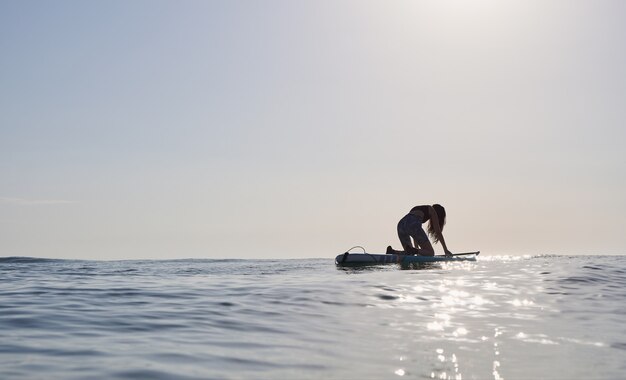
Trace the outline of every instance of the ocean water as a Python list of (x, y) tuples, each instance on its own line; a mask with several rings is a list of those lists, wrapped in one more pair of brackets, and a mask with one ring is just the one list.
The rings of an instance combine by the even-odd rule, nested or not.
[(25, 258), (0, 258), (0, 379), (622, 379), (626, 378), (626, 256), (483, 256), (475, 262), (444, 263), (401, 269), (395, 265), (347, 269), (335, 267), (333, 259), (275, 260), (74, 261)]

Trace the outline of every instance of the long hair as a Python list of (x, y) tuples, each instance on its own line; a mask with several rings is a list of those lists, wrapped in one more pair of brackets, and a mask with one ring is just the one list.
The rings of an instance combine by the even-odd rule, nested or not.
[[(445, 208), (439, 204), (435, 204), (431, 207), (433, 207), (438, 217), (440, 231), (444, 231), (443, 230), (446, 220), (446, 215)], [(432, 217), (429, 222), (427, 230), (429, 234), (433, 240), (435, 244), (439, 242), (439, 239), (436, 233), (435, 227), (433, 226), (433, 222)]]

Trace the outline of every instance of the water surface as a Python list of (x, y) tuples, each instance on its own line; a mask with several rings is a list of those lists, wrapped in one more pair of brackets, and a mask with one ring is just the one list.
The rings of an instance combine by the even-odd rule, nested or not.
[(626, 372), (626, 256), (479, 257), (477, 262), (443, 263), (402, 270), (395, 265), (348, 269), (336, 268), (332, 259), (278, 260), (75, 261), (22, 258), (0, 258), (0, 378), (95, 379), (405, 379), (621, 379)]

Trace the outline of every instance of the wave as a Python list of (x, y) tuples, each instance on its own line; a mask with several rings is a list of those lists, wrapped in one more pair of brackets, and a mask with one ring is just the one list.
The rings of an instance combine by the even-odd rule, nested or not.
[[(0, 257), (0, 263), (39, 263), (62, 262), (92, 262), (113, 263), (118, 262), (141, 263), (225, 263), (234, 263), (257, 262), (262, 262), (266, 263), (275, 262), (312, 260), (310, 259), (301, 258), (277, 259), (251, 259), (229, 258), (224, 259), (208, 258), (195, 258), (173, 259), (89, 259), (55, 259), (49, 258), (27, 257), (14, 256), (10, 257)], [(313, 259), (316, 260), (331, 260), (328, 258), (324, 259)]]
[(58, 259), (46, 258), (30, 257), (13, 256), (9, 257), (0, 257), (0, 263), (31, 263), (54, 262), (84, 261), (105, 262), (171, 262), (173, 263), (178, 262), (182, 263), (203, 262), (223, 262), (225, 263), (232, 262), (251, 261), (246, 259), (173, 259), (124, 259), (98, 260), (90, 259), (86, 260), (82, 259)]
[(30, 257), (0, 257), (0, 263), (39, 263), (60, 262), (67, 261), (69, 260), (59, 259), (42, 258)]

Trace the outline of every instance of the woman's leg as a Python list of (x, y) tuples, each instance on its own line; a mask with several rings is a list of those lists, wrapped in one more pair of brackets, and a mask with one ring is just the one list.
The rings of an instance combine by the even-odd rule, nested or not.
[(399, 239), (401, 243), (403, 250), (404, 250), (406, 254), (410, 249), (414, 249), (412, 244), (410, 234), (408, 230), (407, 232), (405, 220), (404, 218), (399, 221), (397, 228), (397, 231)]
[(414, 227), (411, 232), (411, 235), (414, 241), (415, 245), (417, 249), (417, 254), (427, 256), (434, 256), (434, 249), (426, 233), (423, 229), (421, 224), (418, 225)]
[(424, 240), (415, 241), (418, 248), (419, 255), (429, 256), (433, 256), (435, 254), (434, 249), (434, 248), (428, 239)]
[(404, 251), (408, 251), (412, 249), (415, 249), (412, 244), (410, 235), (407, 233), (403, 231), (398, 230), (398, 236)]

